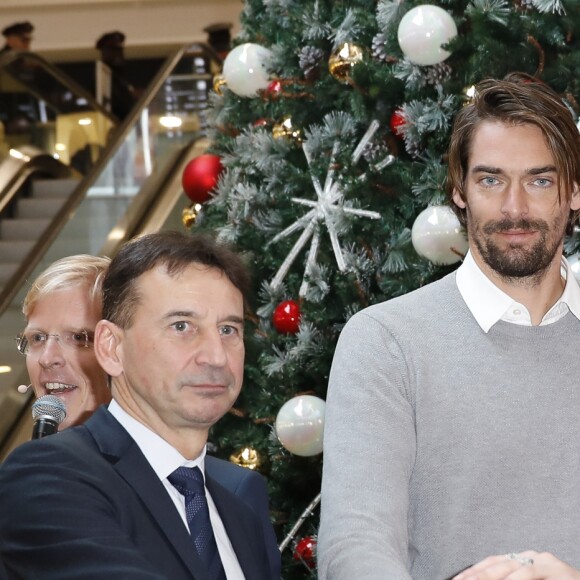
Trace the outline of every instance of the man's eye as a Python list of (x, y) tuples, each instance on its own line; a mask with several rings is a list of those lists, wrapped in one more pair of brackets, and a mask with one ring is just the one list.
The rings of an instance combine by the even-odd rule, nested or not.
[(180, 332), (184, 332), (188, 330), (189, 328), (189, 323), (188, 323), (184, 321), (180, 321), (172, 324), (173, 328)]
[(31, 344), (38, 344), (43, 342), (46, 341), (47, 335), (42, 333), (34, 333), (26, 337), (27, 341)]
[(86, 342), (86, 336), (84, 333), (80, 332), (73, 332), (75, 333), (71, 333), (71, 341), (75, 344), (83, 344), (83, 346)]
[(223, 336), (233, 336), (241, 334), (237, 327), (227, 325), (229, 326), (225, 326), (221, 327), (220, 331)]
[(539, 179), (535, 180), (535, 184), (541, 187), (549, 187), (552, 183), (553, 182), (549, 179), (545, 178), (537, 178)]

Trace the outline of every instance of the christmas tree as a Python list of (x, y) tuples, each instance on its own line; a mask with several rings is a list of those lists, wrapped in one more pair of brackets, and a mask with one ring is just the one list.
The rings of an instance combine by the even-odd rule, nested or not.
[[(209, 174), (222, 171), (212, 197), (196, 214), (190, 210), (188, 224), (201, 229), (210, 227), (249, 256), (256, 282), (256, 297), (248, 323), (245, 388), (233, 411), (216, 426), (211, 437), (218, 455), (260, 470), (268, 479), (273, 519), (280, 539), (288, 546), (283, 552), (283, 578), (288, 579), (315, 576), (312, 547), (315, 541), (322, 460), (321, 428), (328, 375), (337, 338), (347, 318), (365, 306), (406, 293), (453, 270), (466, 250), (465, 236), (445, 203), (445, 152), (455, 112), (469, 100), (471, 87), (485, 77), (500, 78), (513, 71), (524, 72), (554, 87), (576, 118), (580, 91), (580, 9), (576, 0), (449, 0), (427, 5), (405, 0), (245, 0), (241, 31), (214, 86)], [(574, 238), (567, 245), (569, 255), (578, 249)], [(192, 201), (203, 202), (196, 192), (189, 191)]]

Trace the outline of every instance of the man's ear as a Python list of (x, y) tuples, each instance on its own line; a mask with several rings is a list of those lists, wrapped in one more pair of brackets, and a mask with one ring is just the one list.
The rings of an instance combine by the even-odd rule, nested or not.
[(113, 323), (107, 320), (100, 320), (96, 326), (94, 336), (94, 351), (98, 362), (108, 375), (114, 377), (118, 376), (123, 372), (122, 355), (122, 348), (123, 330)]
[(453, 202), (461, 209), (465, 209), (467, 205), (465, 201), (462, 197), (461, 195), (455, 187), (452, 194), (452, 196)]
[(575, 183), (570, 202), (570, 208), (572, 211), (576, 211), (580, 209), (580, 190), (578, 186), (579, 185)]

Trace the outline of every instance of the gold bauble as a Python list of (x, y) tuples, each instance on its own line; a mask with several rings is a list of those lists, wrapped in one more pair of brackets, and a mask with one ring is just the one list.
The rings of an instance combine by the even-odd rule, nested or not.
[(364, 54), (362, 48), (352, 43), (346, 42), (333, 51), (329, 59), (329, 71), (334, 78), (345, 84), (351, 83), (352, 79), (350, 75), (352, 67), (363, 60)]
[(291, 116), (285, 116), (282, 120), (278, 122), (273, 126), (272, 133), (275, 139), (285, 138), (296, 143), (300, 143), (302, 140), (302, 132), (300, 128), (294, 126)]
[(465, 105), (471, 104), (476, 95), (476, 89), (475, 85), (471, 85), (463, 89), (463, 92), (465, 100), (464, 106)]
[(198, 203), (193, 205), (182, 210), (182, 223), (186, 228), (190, 228), (195, 222), (198, 216), (198, 211), (199, 207)]
[(227, 86), (227, 82), (223, 76), (224, 75), (218, 74), (213, 76), (213, 88), (215, 92), (219, 95), (223, 95), (222, 87), (223, 87)]
[(248, 447), (244, 447), (239, 450), (230, 456), (230, 462), (243, 467), (254, 470), (259, 470), (262, 464), (262, 461), (259, 454), (255, 449)]

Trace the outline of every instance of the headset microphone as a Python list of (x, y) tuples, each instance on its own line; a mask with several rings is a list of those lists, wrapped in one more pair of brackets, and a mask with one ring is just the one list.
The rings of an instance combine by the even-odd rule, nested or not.
[(32, 389), (32, 384), (27, 385), (23, 385), (23, 384), (17, 387), (18, 392), (22, 394), (26, 394), (31, 387)]

